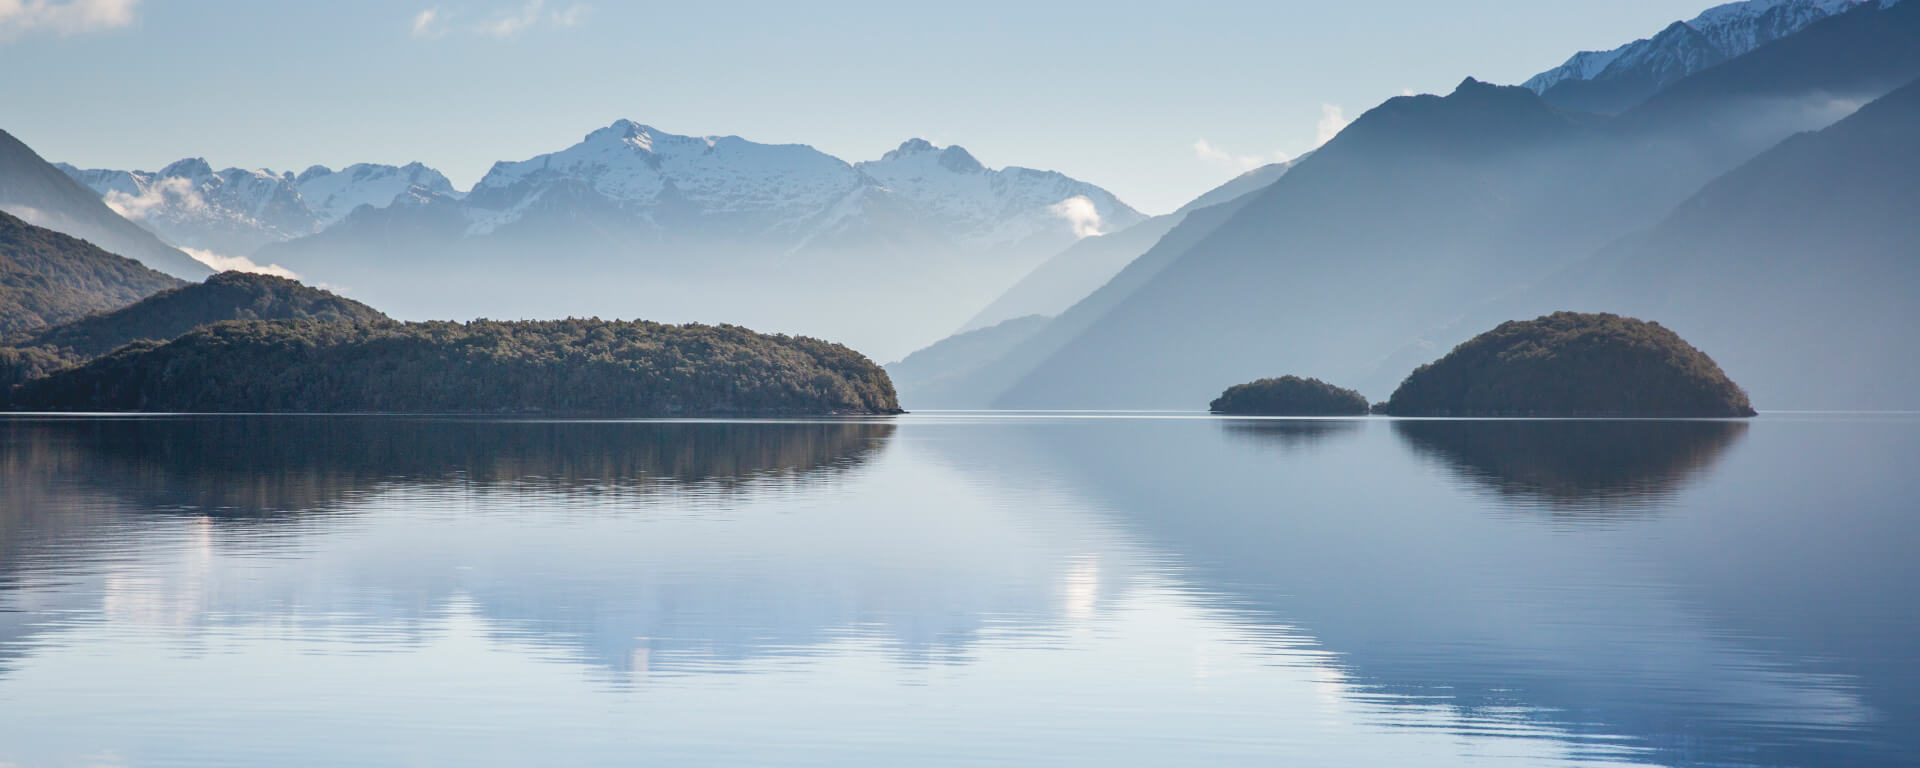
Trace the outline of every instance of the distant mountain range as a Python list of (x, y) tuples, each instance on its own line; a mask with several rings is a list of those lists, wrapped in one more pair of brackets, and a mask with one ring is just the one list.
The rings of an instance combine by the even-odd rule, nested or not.
[(591, 315), (728, 323), (834, 339), (881, 358), (904, 354), (950, 333), (1039, 264), (1082, 238), (1127, 228), (1146, 218), (1105, 190), (1051, 171), (988, 168), (963, 149), (912, 139), (875, 161), (849, 163), (804, 145), (768, 145), (733, 137), (685, 137), (624, 120), (589, 134), (573, 147), (523, 161), (499, 163), (462, 199), (416, 186), (387, 209), (361, 208), (317, 235), (263, 247), (256, 260), (278, 263), (405, 317), (556, 317)]
[[(1904, 350), (1914, 325), (1895, 322), (1920, 292), (1890, 254), (1909, 243), (1920, 217), (1898, 216), (1912, 201), (1893, 169), (1874, 188), (1887, 203), (1878, 209), (1829, 189), (1846, 183), (1842, 175), (1760, 178), (1742, 167), (1799, 132), (1824, 128), (1920, 77), (1920, 5), (1866, 3), (1674, 82), (1616, 117), (1601, 118), (1560, 107), (1530, 89), (1466, 81), (1449, 96), (1400, 97), (1368, 111), (1329, 144), (1253, 195), (1191, 214), (1101, 288), (1038, 329), (1023, 327), (1001, 357), (954, 377), (918, 370), (916, 379), (939, 382), (936, 392), (902, 391), (906, 407), (1113, 408), (1198, 408), (1228, 384), (1284, 374), (1318, 376), (1381, 397), (1415, 366), (1435, 359), (1474, 330), (1556, 309), (1625, 312), (1667, 324), (1718, 358), (1765, 408), (1917, 405), (1900, 353), (1876, 357), (1871, 349)], [(1622, 259), (1650, 227), (1661, 246), (1607, 280), (1558, 278), (1595, 259)], [(1902, 170), (1905, 144), (1884, 128), (1874, 148), (1830, 156)], [(1778, 230), (1814, 220), (1843, 256)], [(1741, 199), (1736, 189), (1774, 204), (1712, 205), (1713, 217), (1692, 213), (1704, 188), (1715, 202)], [(1694, 244), (1719, 236), (1717, 251), (1680, 248), (1681, 219)], [(1768, 296), (1797, 310), (1761, 318), (1770, 303), (1743, 301), (1744, 296)], [(1805, 332), (1761, 330), (1802, 321), (1803, 313), (1822, 314), (1833, 322), (1807, 320)], [(1817, 281), (1806, 276), (1824, 264), (1861, 265)], [(1777, 245), (1763, 247), (1754, 233), (1778, 233)], [(1665, 307), (1648, 302), (1665, 294), (1683, 297)], [(1544, 285), (1570, 285), (1582, 289), (1546, 292)], [(1787, 199), (1806, 208), (1789, 218)]]
[(1679, 80), (1747, 53), (1773, 41), (1795, 34), (1813, 23), (1868, 3), (1890, 7), (1900, 0), (1750, 0), (1714, 7), (1687, 21), (1676, 21), (1656, 35), (1606, 51), (1587, 51), (1576, 54), (1560, 67), (1538, 74), (1523, 84), (1553, 104), (1563, 108), (1608, 114), (1624, 111)]
[(734, 323), (840, 339), (879, 354), (902, 354), (954, 330), (1033, 268), (1081, 239), (1127, 229), (1147, 218), (1099, 187), (1050, 171), (987, 168), (964, 149), (910, 139), (878, 160), (850, 163), (807, 146), (762, 144), (735, 137), (685, 137), (622, 119), (561, 151), (497, 165), (466, 194), (454, 189), (442, 174), (424, 166), (355, 165), (337, 172), (317, 166), (299, 174), (234, 168), (218, 171), (196, 157), (153, 172), (60, 168), (125, 215), (180, 246), (277, 264), (408, 317), (557, 317), (591, 315)]
[(110, 209), (96, 194), (81, 186), (10, 134), (0, 130), (0, 210), (33, 224), (84, 240), (99, 248), (177, 277), (196, 280), (213, 273), (211, 269)]
[(229, 168), (215, 172), (204, 158), (187, 158), (153, 172), (77, 168), (61, 162), (55, 167), (101, 196), (110, 207), (178, 245), (228, 256), (247, 256), (263, 245), (310, 235), (332, 225), (360, 206), (387, 207), (403, 194), (417, 188), (435, 194), (458, 196), (445, 176), (416, 162), (403, 167), (359, 163), (337, 172), (317, 165), (297, 175), (261, 169)]

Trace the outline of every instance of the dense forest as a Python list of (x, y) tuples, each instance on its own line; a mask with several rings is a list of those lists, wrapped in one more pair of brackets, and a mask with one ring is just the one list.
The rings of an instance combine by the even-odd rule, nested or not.
[(1231, 387), (1209, 404), (1210, 411), (1220, 414), (1274, 416), (1333, 416), (1366, 415), (1370, 409), (1367, 400), (1357, 391), (1338, 387), (1320, 380), (1290, 376), (1263, 379)]
[(230, 320), (310, 320), (356, 322), (370, 322), (390, 319), (385, 314), (364, 304), (281, 277), (225, 271), (202, 282), (164, 291), (122, 308), (93, 315), (35, 332), (13, 341), (11, 347), (47, 347), (83, 360), (99, 357), (136, 340), (171, 340), (204, 325)]
[(170, 342), (137, 342), (87, 364), (24, 383), (12, 391), (8, 405), (16, 409), (51, 410), (245, 412), (538, 413), (651, 416), (898, 413), (900, 409), (887, 373), (860, 354), (843, 346), (809, 338), (759, 334), (736, 326), (683, 325), (574, 319), (565, 321), (383, 322), (353, 324), (307, 320), (234, 321), (201, 328)]
[(227, 271), (210, 277), (204, 282), (184, 285), (154, 294), (129, 305), (7, 338), (0, 350), (0, 393), (23, 382), (94, 359), (137, 340), (169, 341), (202, 326), (229, 320), (307, 319), (324, 321), (365, 322), (388, 320), (383, 313), (357, 302), (285, 278)]
[(0, 211), (0, 340), (36, 328), (70, 321), (92, 313), (121, 307), (163, 290), (185, 284), (181, 281), (143, 266), (139, 262), (109, 253), (83, 240), (39, 227)]
[(1385, 405), (1384, 412), (1397, 416), (1676, 417), (1744, 417), (1756, 415), (1745, 392), (1730, 380), (1712, 359), (1660, 324), (1615, 315), (1559, 312), (1529, 321), (1509, 321), (1458, 346), (1442, 359), (1420, 367), (1407, 377)]

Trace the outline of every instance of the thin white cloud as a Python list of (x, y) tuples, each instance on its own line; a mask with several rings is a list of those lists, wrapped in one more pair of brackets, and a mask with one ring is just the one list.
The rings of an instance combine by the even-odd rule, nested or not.
[(134, 11), (140, 0), (0, 0), (0, 43), (34, 32), (51, 32), (62, 36), (128, 26), (134, 22)]
[(555, 26), (568, 27), (575, 25), (584, 19), (591, 9), (588, 5), (576, 3), (561, 11), (554, 12), (551, 16), (551, 21)]
[(1345, 116), (1343, 108), (1337, 105), (1322, 104), (1322, 115), (1317, 126), (1317, 138), (1316, 147), (1324, 145), (1338, 135), (1350, 122)]
[(1192, 146), (1197, 158), (1208, 164), (1238, 173), (1242, 173), (1272, 162), (1284, 162), (1291, 158), (1283, 151), (1273, 151), (1270, 155), (1248, 154), (1236, 154), (1215, 145), (1203, 138), (1195, 141)]
[(419, 12), (413, 19), (412, 28), (412, 37), (426, 39), (437, 39), (445, 36), (447, 29), (447, 21), (449, 14), (442, 7), (436, 6)]
[(1069, 198), (1049, 207), (1049, 212), (1067, 221), (1071, 226), (1077, 238), (1085, 238), (1102, 234), (1102, 219), (1094, 202), (1084, 195)]
[(133, 220), (147, 219), (154, 211), (164, 208), (175, 210), (196, 210), (206, 208), (206, 203), (199, 190), (190, 178), (182, 177), (161, 178), (135, 196), (116, 190), (108, 190), (103, 199), (107, 206), (124, 217)]
[(260, 265), (243, 256), (227, 256), (204, 250), (184, 247), (180, 249), (197, 261), (216, 271), (235, 271), (276, 276), (296, 280), (302, 279), (298, 274), (278, 264)]
[[(577, 26), (585, 20), (593, 9), (585, 3), (574, 3), (564, 8), (549, 10), (545, 0), (530, 0), (523, 5), (500, 9), (481, 16), (481, 21), (465, 24), (460, 28), (474, 35), (499, 39), (512, 39), (538, 26), (561, 28)], [(411, 29), (413, 37), (423, 39), (437, 39), (445, 36), (454, 29), (452, 20), (457, 14), (441, 6), (434, 6), (418, 12), (412, 19)]]

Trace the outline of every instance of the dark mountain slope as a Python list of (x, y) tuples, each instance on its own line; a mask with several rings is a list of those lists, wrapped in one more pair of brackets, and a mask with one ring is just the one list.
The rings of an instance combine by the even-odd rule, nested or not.
[(182, 283), (178, 280), (145, 267), (135, 261), (109, 253), (82, 240), (30, 224), (6, 213), (0, 213), (0, 339), (39, 327), (69, 321), (91, 313), (118, 308)]
[(14, 340), (13, 347), (51, 347), (66, 355), (90, 360), (137, 340), (170, 340), (205, 325), (232, 320), (306, 320), (352, 322), (368, 322), (390, 319), (372, 307), (280, 277), (225, 271), (205, 281), (165, 291), (125, 307), (72, 321)]
[(1255, 379), (1274, 370), (1313, 370), (1344, 379), (1421, 328), (1446, 321), (1464, 296), (1495, 296), (1556, 253), (1586, 253), (1647, 212), (1607, 202), (1615, 193), (1589, 171), (1611, 145), (1590, 127), (1546, 105), (1529, 90), (1486, 85), (1469, 79), (1450, 96), (1399, 97), (1364, 115), (1332, 142), (1251, 200), (1136, 292), (1019, 380), (998, 403), (1008, 407), (1192, 407), (1232, 384)]
[(37, 225), (76, 237), (176, 277), (199, 280), (213, 271), (107, 207), (100, 196), (83, 187), (10, 134), (0, 130), (0, 209)]
[(1529, 307), (1605, 308), (1657, 319), (1711, 351), (1728, 373), (1749, 389), (1756, 401), (1772, 408), (1920, 408), (1920, 214), (1920, 80), (1870, 104), (1839, 123), (1820, 132), (1794, 137), (1706, 187), (1651, 231), (1622, 242), (1567, 271), (1522, 301)]
[[(1826, 125), (1920, 62), (1920, 23), (1912, 23), (1915, 5), (1845, 13), (1683, 81), (1640, 107), (1614, 120), (1557, 111), (1523, 89), (1500, 89), (1470, 81), (1450, 97), (1399, 97), (1369, 112), (1332, 142), (1253, 199), (1240, 212), (1043, 360), (994, 368), (1012, 381), (994, 403), (1006, 407), (1187, 407), (1228, 385), (1276, 370), (1312, 370), (1359, 386), (1379, 398), (1409, 370), (1389, 354), (1419, 342), (1441, 352), (1466, 339), (1458, 319), (1662, 218), (1713, 179), (1799, 130)], [(1798, 67), (1794, 77), (1775, 83), (1777, 72)], [(1568, 307), (1528, 307), (1532, 314)], [(1660, 312), (1635, 313), (1668, 322)], [(1674, 326), (1692, 339), (1699, 331)]]

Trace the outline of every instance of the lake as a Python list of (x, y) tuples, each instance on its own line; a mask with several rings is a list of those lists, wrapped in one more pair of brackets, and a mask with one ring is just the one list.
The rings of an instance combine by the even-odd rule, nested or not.
[(1920, 515), (1920, 415), (1772, 414), (1746, 421), (1256, 420), (1177, 414), (934, 414), (884, 420), (607, 422), (346, 417), (0, 417), (0, 766), (1197, 765), (1910, 765), (1920, 750)]

